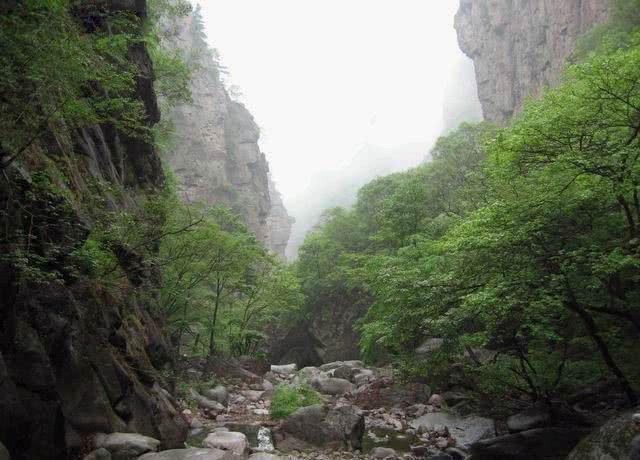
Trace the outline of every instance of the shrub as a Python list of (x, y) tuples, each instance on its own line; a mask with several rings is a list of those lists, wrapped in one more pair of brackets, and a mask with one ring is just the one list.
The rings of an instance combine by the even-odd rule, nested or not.
[(300, 408), (321, 403), (322, 401), (318, 393), (308, 386), (294, 387), (286, 385), (281, 385), (276, 388), (272, 399), (271, 408), (271, 416), (275, 419), (282, 419), (288, 416)]

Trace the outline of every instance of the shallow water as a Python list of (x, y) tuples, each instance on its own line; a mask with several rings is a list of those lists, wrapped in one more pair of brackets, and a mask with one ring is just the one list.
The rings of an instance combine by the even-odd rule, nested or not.
[(376, 447), (386, 447), (394, 449), (397, 453), (408, 452), (411, 450), (411, 446), (419, 444), (420, 440), (414, 435), (389, 429), (381, 428), (368, 428), (363, 437), (363, 452), (369, 452)]

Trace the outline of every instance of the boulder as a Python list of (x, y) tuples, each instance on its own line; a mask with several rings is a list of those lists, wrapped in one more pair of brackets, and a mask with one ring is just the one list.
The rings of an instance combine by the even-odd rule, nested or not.
[(354, 376), (358, 373), (358, 369), (346, 365), (342, 365), (332, 371), (332, 376), (336, 378), (347, 380), (352, 382)]
[(299, 409), (284, 420), (280, 429), (280, 434), (284, 436), (284, 440), (279, 441), (278, 447), (286, 447), (293, 444), (286, 441), (290, 437), (312, 445), (335, 449), (361, 449), (364, 430), (364, 417), (357, 407), (349, 405), (332, 408), (322, 405), (313, 405)]
[(635, 435), (630, 423), (632, 414), (638, 411), (638, 408), (633, 411), (624, 412), (608, 421), (591, 433), (578, 443), (568, 456), (566, 460), (615, 460), (625, 458), (628, 454), (630, 444)]
[(208, 434), (203, 443), (206, 447), (215, 448), (226, 450), (238, 455), (244, 455), (248, 449), (249, 445), (247, 437), (243, 433), (228, 431), (218, 431)]
[(379, 459), (396, 458), (396, 452), (394, 449), (382, 447), (375, 447), (370, 453), (370, 457), (373, 459)]
[[(82, 459), (85, 460), (111, 460), (112, 457), (110, 452), (104, 448), (100, 448), (91, 452)], [(0, 459), (5, 460), (4, 458), (0, 453)], [(8, 460), (8, 456), (7, 459)]]
[(297, 370), (297, 366), (294, 362), (290, 364), (280, 365), (271, 365), (271, 369), (270, 367), (271, 372), (282, 375), (289, 375), (294, 374)]
[(203, 409), (205, 409), (211, 412), (217, 413), (225, 411), (225, 407), (220, 403), (218, 401), (212, 400), (206, 397), (201, 395), (192, 389), (190, 391), (191, 397), (195, 400), (197, 405)]
[(204, 392), (204, 396), (211, 400), (219, 402), (225, 406), (228, 404), (229, 394), (227, 388), (221, 385), (219, 385), (214, 388), (208, 390)]
[(240, 460), (242, 457), (236, 455), (230, 452), (218, 449), (198, 448), (189, 448), (185, 449), (175, 449), (154, 453), (145, 454), (138, 458), (138, 460)]
[(419, 432), (432, 431), (442, 426), (447, 428), (451, 436), (455, 438), (458, 446), (465, 448), (483, 439), (491, 437), (495, 435), (495, 424), (493, 420), (487, 418), (476, 416), (469, 416), (463, 417), (447, 412), (435, 412), (426, 414), (411, 421), (410, 426)]
[(160, 441), (150, 437), (135, 433), (112, 433), (107, 435), (99, 434), (95, 436), (94, 441), (96, 449), (102, 448), (108, 450), (111, 454), (113, 460), (127, 460), (136, 458), (141, 455), (148, 452), (156, 452), (160, 446)]
[(545, 407), (538, 405), (536, 405), (521, 412), (513, 415), (507, 418), (507, 427), (510, 433), (515, 433), (545, 426), (551, 421), (551, 415)]
[(249, 456), (248, 460), (286, 460), (285, 457), (284, 457), (269, 453), (263, 453), (259, 452), (253, 454)]
[(368, 382), (374, 378), (374, 372), (369, 369), (356, 369), (356, 373), (352, 376), (351, 380), (356, 386), (360, 386)]
[(314, 378), (319, 377), (328, 377), (326, 373), (320, 370), (318, 367), (308, 366), (303, 368), (297, 373), (292, 381), (294, 385), (309, 384)]
[(420, 355), (427, 355), (439, 350), (442, 346), (445, 340), (441, 338), (429, 338), (424, 341), (420, 346), (415, 349), (415, 354)]
[(240, 392), (242, 396), (243, 396), (247, 399), (252, 402), (256, 402), (260, 400), (262, 397), (264, 393), (264, 391), (251, 390), (244, 390)]
[(349, 360), (347, 361), (336, 361), (323, 364), (318, 368), (322, 371), (325, 372), (331, 371), (338, 368), (342, 366), (346, 366), (352, 368), (363, 368), (364, 366), (363, 361), (353, 360)]
[[(536, 460), (540, 459), (551, 460), (563, 460), (581, 438), (589, 432), (582, 428), (557, 428), (540, 428), (483, 440), (472, 445), (470, 450), (473, 460)], [(584, 460), (591, 457), (574, 457), (576, 459)], [(594, 459), (603, 460), (608, 457), (592, 457)], [(613, 459), (620, 459), (625, 457), (609, 457)]]
[(354, 388), (352, 383), (344, 379), (328, 377), (317, 377), (311, 380), (311, 386), (321, 393), (332, 395), (340, 395), (352, 392)]

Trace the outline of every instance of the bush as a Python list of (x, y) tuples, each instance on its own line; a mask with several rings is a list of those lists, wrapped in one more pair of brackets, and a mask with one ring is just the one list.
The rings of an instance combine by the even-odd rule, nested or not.
[(322, 401), (318, 393), (309, 387), (305, 386), (298, 387), (294, 387), (286, 385), (281, 385), (276, 388), (272, 399), (271, 408), (271, 417), (275, 419), (282, 419), (288, 416), (300, 408), (321, 403)]

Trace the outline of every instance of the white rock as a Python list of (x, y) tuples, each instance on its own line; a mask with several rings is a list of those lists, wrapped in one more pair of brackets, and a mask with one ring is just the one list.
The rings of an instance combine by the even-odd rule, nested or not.
[(243, 433), (227, 431), (217, 431), (208, 435), (203, 442), (204, 445), (211, 448), (217, 448), (230, 451), (237, 455), (243, 455), (248, 448), (248, 442), (247, 438)]
[(290, 364), (282, 365), (271, 365), (271, 372), (282, 375), (289, 375), (294, 374), (297, 370), (297, 365), (294, 363)]

